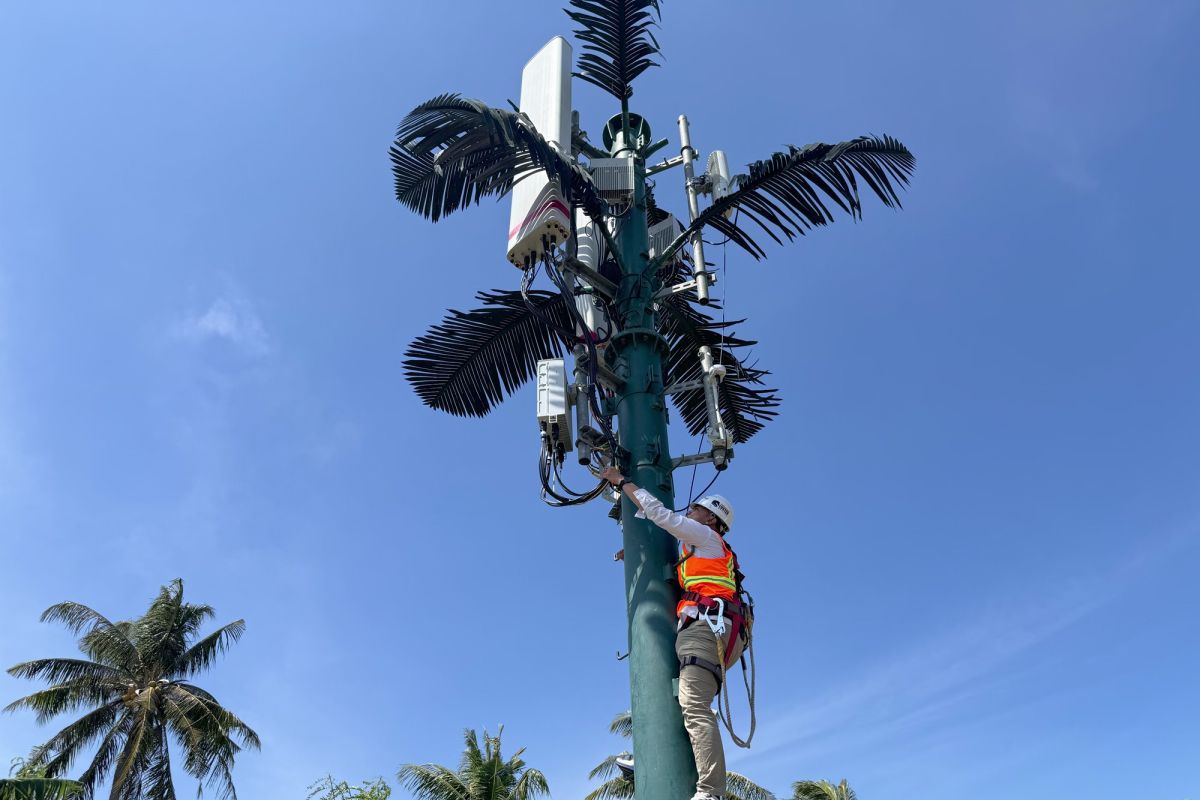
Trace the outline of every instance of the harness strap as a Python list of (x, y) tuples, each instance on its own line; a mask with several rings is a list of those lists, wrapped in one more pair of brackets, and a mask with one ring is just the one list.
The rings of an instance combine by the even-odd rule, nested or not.
[[(743, 606), (739, 600), (732, 598), (724, 598), (723, 615), (732, 622), (724, 655), (724, 662), (728, 665), (739, 637), (744, 637), (746, 633), (745, 617), (741, 610)], [(717, 609), (720, 605), (715, 599), (693, 592), (684, 592), (682, 596), (684, 600), (695, 603), (703, 609)], [(690, 624), (690, 620), (683, 624), (684, 629)]]
[[(683, 591), (681, 596), (684, 601), (695, 603), (705, 608), (718, 608), (717, 599), (692, 591)], [(724, 602), (726, 610), (728, 611), (740, 608), (744, 604), (736, 597), (731, 597), (727, 598), (721, 598)]]
[(723, 671), (718, 664), (712, 662), (697, 656), (691, 655), (680, 659), (680, 670), (687, 666), (694, 665), (700, 667), (713, 674), (717, 681), (719, 690), (724, 678)]

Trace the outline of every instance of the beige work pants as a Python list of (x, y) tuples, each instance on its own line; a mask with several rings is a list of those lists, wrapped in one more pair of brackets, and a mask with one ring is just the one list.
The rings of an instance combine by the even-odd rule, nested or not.
[[(724, 754), (718, 721), (711, 704), (719, 689), (717, 678), (708, 670), (695, 664), (681, 668), (678, 697), (682, 710), (685, 727), (690, 738), (697, 770), (697, 791), (721, 797), (726, 790), (726, 771)], [(696, 620), (677, 635), (676, 652), (681, 659), (693, 655), (718, 664), (717, 637), (703, 620)], [(742, 651), (743, 644), (739, 636), (730, 660), (735, 663)], [(720, 639), (720, 651), (723, 656), (729, 635), (727, 619), (727, 632)]]

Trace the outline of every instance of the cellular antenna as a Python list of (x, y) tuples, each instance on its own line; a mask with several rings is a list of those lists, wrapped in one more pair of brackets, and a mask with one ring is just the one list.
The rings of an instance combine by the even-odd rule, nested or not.
[[(541, 135), (569, 158), (571, 154), (571, 77), (572, 47), (563, 37), (554, 37), (532, 57), (523, 69), (519, 108), (530, 120)], [(543, 241), (562, 243), (569, 237), (570, 211), (560, 186), (540, 170), (516, 182), (513, 187), (507, 253), (508, 261), (520, 268), (540, 259), (544, 252)]]

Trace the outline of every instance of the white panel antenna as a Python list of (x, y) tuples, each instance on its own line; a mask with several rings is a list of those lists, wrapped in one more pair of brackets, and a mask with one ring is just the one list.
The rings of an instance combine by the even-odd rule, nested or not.
[(672, 241), (682, 232), (683, 228), (673, 215), (668, 214), (667, 219), (649, 227), (649, 256), (653, 258), (665, 251)]
[[(709, 154), (706, 167), (707, 177), (709, 181), (711, 194), (714, 202), (732, 193), (737, 190), (739, 181), (735, 178), (731, 177), (725, 152), (720, 150), (716, 150)], [(725, 212), (724, 216), (728, 218), (732, 213), (732, 209)]]
[[(580, 293), (576, 297), (576, 305), (588, 328), (586, 332), (577, 329), (576, 334), (582, 339), (585, 335), (590, 337), (598, 349), (602, 349), (613, 333), (608, 316), (601, 298), (594, 293)], [(601, 223), (592, 222), (582, 210), (576, 210), (577, 260), (593, 270), (598, 271), (606, 255), (604, 239), (596, 230), (594, 226)], [(586, 282), (577, 279), (576, 286), (582, 288), (590, 288)]]
[[(553, 37), (523, 68), (519, 109), (528, 116), (540, 134), (569, 158), (571, 154), (571, 76), (572, 48), (563, 37)], [(526, 261), (540, 259), (543, 251), (542, 238), (549, 238), (561, 243), (568, 239), (570, 212), (560, 187), (543, 172), (539, 171), (517, 182), (513, 187), (507, 255), (509, 261), (519, 267), (524, 267)]]

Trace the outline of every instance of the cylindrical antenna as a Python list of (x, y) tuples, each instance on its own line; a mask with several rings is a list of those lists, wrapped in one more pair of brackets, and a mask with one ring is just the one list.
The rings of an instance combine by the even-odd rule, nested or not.
[[(688, 120), (685, 115), (680, 115), (678, 121), (685, 182), (685, 188), (688, 201), (690, 221), (694, 222), (699, 215), (698, 191), (694, 179), (693, 161), (696, 154), (691, 146)], [(698, 230), (692, 236), (691, 240), (693, 260), (693, 276), (696, 282), (696, 290), (698, 301), (705, 306), (709, 303), (709, 284), (704, 257), (702, 235)]]
[(709, 424), (707, 434), (712, 446), (712, 456), (714, 465), (719, 471), (727, 468), (729, 441), (728, 431), (721, 416), (718, 385), (726, 376), (726, 368), (722, 365), (714, 365), (711, 348), (702, 345), (698, 352), (701, 362), (706, 405)]

